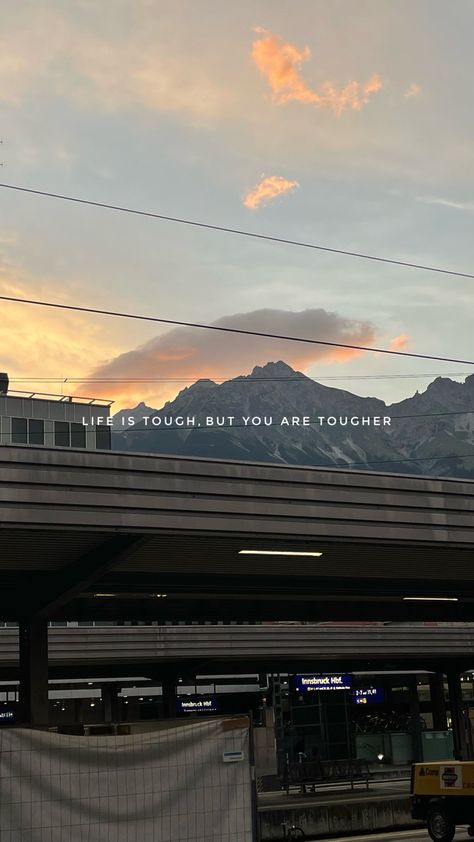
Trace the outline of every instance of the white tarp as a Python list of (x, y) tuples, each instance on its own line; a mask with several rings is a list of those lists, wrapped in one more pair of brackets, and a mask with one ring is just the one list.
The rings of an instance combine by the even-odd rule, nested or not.
[[(80, 737), (26, 729), (0, 729), (0, 842), (252, 842), (251, 789), (248, 756), (248, 729), (241, 720), (211, 720), (130, 736), (104, 736)], [(230, 752), (243, 753), (243, 760), (224, 762), (224, 754)]]

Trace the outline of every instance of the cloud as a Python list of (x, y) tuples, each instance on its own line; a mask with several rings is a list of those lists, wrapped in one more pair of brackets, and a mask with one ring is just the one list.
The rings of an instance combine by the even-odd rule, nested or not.
[(106, 35), (75, 25), (73, 21), (46, 8), (38, 9), (33, 6), (17, 14), (15, 22), (0, 33), (0, 101), (18, 107), (41, 90), (88, 108), (100, 108), (111, 112), (136, 106), (141, 106), (150, 110), (184, 111), (199, 119), (219, 112), (225, 97), (222, 87), (196, 62), (192, 69), (170, 50), (159, 49), (154, 41), (141, 33)]
[[(59, 317), (57, 312), (27, 305), (2, 302), (2, 317), (0, 324), (1, 369), (10, 372), (13, 389), (53, 392), (58, 393), (63, 389), (66, 395), (75, 389), (70, 386), (60, 386), (59, 378), (80, 374), (89, 368), (91, 356), (96, 359), (103, 359), (110, 347), (98, 321), (70, 313), (62, 313)], [(38, 286), (33, 287), (20, 278), (12, 278), (4, 281), (0, 274), (0, 289), (2, 294), (26, 298), (38, 293)], [(59, 288), (55, 290), (49, 284), (43, 288), (43, 296), (68, 301)], [(40, 380), (51, 376), (51, 381), (47, 383)], [(82, 388), (77, 390), (77, 394), (84, 394)], [(13, 382), (16, 378), (22, 381)]]
[[(0, 325), (0, 370), (9, 372), (12, 381), (11, 388), (16, 390), (39, 391), (68, 394), (73, 391), (73, 387), (55, 381), (68, 376), (80, 376), (90, 369), (91, 359), (99, 361), (110, 355), (111, 348), (115, 348), (117, 353), (122, 346), (112, 323), (108, 324), (104, 318), (11, 302), (2, 301)], [(16, 262), (13, 251), (22, 243), (14, 231), (0, 233), (0, 294), (22, 298), (54, 300), (67, 304), (75, 304), (78, 299), (78, 290), (83, 284), (70, 283), (68, 290), (62, 281), (33, 275)], [(38, 378), (52, 377), (49, 383), (43, 382)], [(82, 387), (76, 390), (77, 394), (84, 394)]]
[[(118, 406), (131, 406), (144, 399), (158, 408), (165, 400), (172, 399), (180, 389), (200, 378), (226, 379), (250, 372), (255, 365), (262, 365), (271, 360), (282, 359), (296, 368), (305, 369), (320, 360), (339, 363), (350, 359), (363, 352), (246, 335), (230, 334), (224, 332), (178, 327), (156, 337), (135, 349), (119, 355), (94, 370), (82, 388), (98, 396), (115, 397)], [(295, 312), (271, 309), (264, 309), (222, 317), (213, 324), (217, 326), (229, 327), (336, 342), (369, 346), (374, 342), (376, 331), (371, 322), (354, 320), (320, 308)], [(139, 378), (145, 379), (156, 378), (155, 383), (135, 382)], [(112, 382), (99, 383), (104, 378)]]
[(404, 98), (407, 99), (416, 98), (421, 95), (422, 91), (421, 87), (416, 83), (412, 83), (404, 93)]
[(328, 108), (338, 115), (347, 109), (359, 110), (369, 102), (370, 95), (379, 91), (382, 87), (382, 81), (376, 73), (363, 84), (351, 79), (345, 86), (339, 88), (329, 81), (323, 83), (317, 92), (309, 87), (301, 76), (300, 70), (302, 63), (310, 58), (311, 54), (309, 47), (301, 49), (266, 30), (259, 27), (254, 30), (262, 36), (254, 41), (252, 49), (253, 59), (257, 67), (270, 84), (275, 102), (282, 104), (292, 101), (296, 101), (312, 105), (318, 108)]
[(300, 186), (297, 181), (286, 179), (280, 176), (269, 176), (262, 179), (252, 190), (248, 191), (243, 200), (243, 204), (250, 209), (256, 209), (262, 205), (266, 204), (279, 195), (287, 193)]
[(405, 349), (407, 347), (410, 337), (403, 333), (396, 337), (391, 340), (389, 346), (389, 350), (396, 351)]
[(437, 205), (453, 209), (466, 211), (470, 212), (474, 211), (474, 201), (459, 201), (432, 196), (419, 196), (416, 200), (425, 204), (432, 205)]

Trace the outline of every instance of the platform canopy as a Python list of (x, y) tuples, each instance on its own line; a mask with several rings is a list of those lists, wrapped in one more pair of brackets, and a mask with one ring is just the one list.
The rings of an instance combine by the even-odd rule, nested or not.
[(33, 616), (62, 619), (227, 621), (233, 620), (474, 619), (474, 481), (442, 479), (330, 469), (304, 468), (152, 455), (4, 446), (0, 448), (0, 619), (14, 621)]

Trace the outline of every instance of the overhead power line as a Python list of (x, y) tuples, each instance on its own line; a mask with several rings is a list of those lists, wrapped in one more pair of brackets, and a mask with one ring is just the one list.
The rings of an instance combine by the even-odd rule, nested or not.
[(175, 326), (206, 330), (225, 333), (259, 337), (329, 347), (347, 349), (408, 358), (422, 359), (474, 366), (474, 361), (434, 355), (356, 345), (352, 344), (328, 341), (302, 337), (298, 337), (253, 330), (234, 328), (217, 325), (190, 322), (145, 315), (74, 305), (69, 305), (32, 299), (26, 299), (13, 296), (0, 295), (0, 300), (23, 304), (27, 304), (68, 311), (110, 316), (131, 319)]
[(474, 274), (406, 261), (369, 254), (307, 242), (218, 225), (133, 208), (85, 199), (74, 196), (29, 188), (7, 183), (0, 183), (0, 188), (69, 202), (131, 214), (203, 229), (242, 236), (255, 239), (288, 245), (361, 259), (448, 275), (474, 279)]
[(203, 379), (210, 380), (215, 384), (238, 383), (251, 384), (266, 382), (298, 382), (310, 381), (314, 382), (327, 381), (411, 379), (416, 379), (442, 377), (467, 377), (466, 372), (457, 371), (455, 372), (440, 372), (422, 373), (351, 375), (319, 376), (302, 375), (267, 377), (253, 377), (249, 375), (231, 375), (224, 377), (193, 375), (186, 377), (145, 377), (141, 378), (119, 377), (78, 377), (74, 376), (64, 377), (40, 377), (30, 376), (9, 378), (10, 383), (56, 383), (60, 384), (71, 383), (136, 383), (140, 384), (185, 383), (196, 382)]

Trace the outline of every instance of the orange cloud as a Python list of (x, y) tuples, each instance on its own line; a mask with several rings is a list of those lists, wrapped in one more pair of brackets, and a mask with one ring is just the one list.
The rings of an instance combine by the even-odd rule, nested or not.
[(276, 101), (283, 103), (293, 100), (309, 103), (316, 103), (317, 95), (306, 85), (299, 72), (302, 62), (308, 59), (311, 54), (307, 46), (302, 51), (293, 45), (286, 43), (279, 37), (272, 34), (261, 28), (256, 28), (255, 31), (262, 34), (262, 37), (254, 41), (252, 52), (254, 61), (259, 70), (267, 79), (271, 87)]
[[(57, 310), (19, 303), (2, 301), (0, 325), (0, 370), (9, 372), (12, 390), (46, 392), (64, 394), (84, 394), (83, 387), (77, 388), (69, 383), (60, 381), (70, 376), (81, 376), (90, 369), (92, 359), (98, 364), (113, 353), (118, 353), (123, 344), (123, 340), (112, 321), (97, 316)], [(0, 234), (0, 294), (27, 299), (50, 299), (66, 304), (76, 303), (79, 299), (79, 287), (83, 287), (83, 283), (70, 282), (67, 289), (64, 282), (52, 278), (35, 276), (14, 261), (9, 246), (9, 242), (17, 244), (16, 235), (12, 232), (4, 236)], [(108, 397), (104, 388), (103, 397)]]
[(246, 194), (243, 200), (245, 207), (252, 209), (256, 209), (279, 195), (287, 193), (293, 190), (299, 186), (298, 182), (286, 179), (280, 176), (270, 176), (264, 178), (251, 190)]
[[(178, 327), (156, 337), (135, 349), (119, 355), (94, 370), (90, 375), (87, 383), (81, 386), (82, 393), (115, 398), (116, 408), (136, 405), (141, 399), (159, 409), (166, 400), (174, 398), (179, 391), (199, 379), (223, 380), (247, 373), (256, 365), (263, 365), (270, 360), (282, 359), (295, 368), (306, 369), (319, 360), (340, 363), (355, 357), (362, 352), (262, 337)], [(374, 343), (376, 330), (371, 323), (353, 320), (321, 308), (295, 312), (271, 309), (265, 309), (223, 317), (213, 323), (217, 326), (230, 327), (276, 334), (314, 338), (326, 341), (368, 346)]]
[(400, 334), (400, 335), (392, 339), (389, 345), (389, 350), (402, 350), (406, 348), (410, 337), (405, 334)]
[[(2, 318), (0, 326), (0, 345), (2, 349), (2, 369), (9, 372), (11, 379), (11, 388), (15, 390), (38, 391), (69, 394), (76, 388), (59, 381), (69, 375), (84, 372), (90, 365), (89, 353), (97, 360), (103, 359), (110, 350), (97, 322), (71, 313), (62, 313), (59, 318), (57, 312), (20, 304), (2, 303)], [(1, 293), (26, 298), (32, 294), (31, 288), (21, 283), (0, 284)], [(54, 292), (49, 287), (49, 294), (59, 300), (63, 298), (59, 289)], [(81, 387), (76, 393), (84, 394)]]
[(406, 99), (415, 98), (421, 95), (422, 91), (421, 87), (417, 83), (412, 83), (406, 91), (405, 90), (404, 97)]
[(254, 29), (262, 36), (254, 41), (252, 49), (253, 59), (257, 67), (270, 84), (275, 102), (282, 104), (293, 101), (311, 104), (318, 108), (330, 108), (338, 115), (347, 109), (359, 110), (369, 102), (370, 95), (379, 91), (382, 87), (382, 82), (379, 76), (375, 74), (363, 84), (353, 80), (339, 88), (330, 82), (324, 82), (318, 91), (311, 89), (302, 78), (300, 71), (302, 63), (310, 58), (311, 52), (308, 46), (301, 50), (294, 45), (284, 42), (282, 38), (273, 34), (262, 28), (256, 28)]

